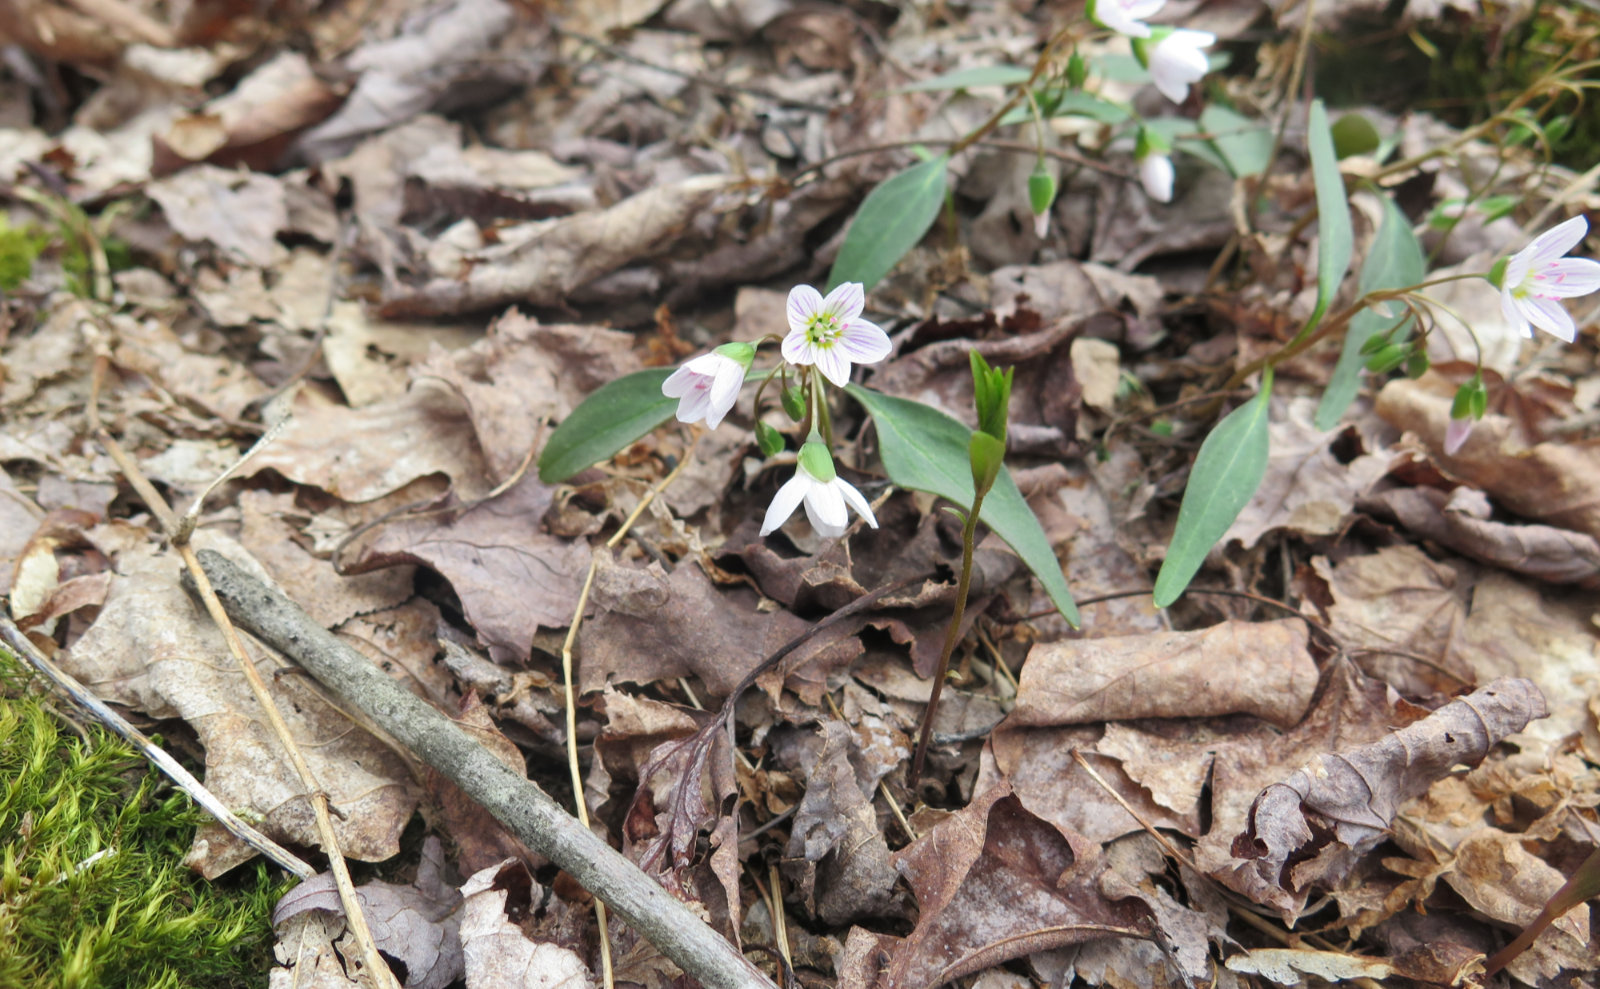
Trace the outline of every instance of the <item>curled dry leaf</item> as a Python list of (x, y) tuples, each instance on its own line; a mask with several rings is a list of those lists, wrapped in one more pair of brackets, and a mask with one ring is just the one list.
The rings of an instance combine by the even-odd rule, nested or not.
[(463, 901), (459, 923), (467, 989), (592, 989), (596, 982), (586, 962), (573, 951), (554, 944), (533, 942), (511, 918), (526, 913), (533, 881), (520, 861), (509, 860), (476, 873), (460, 888)]
[(1385, 420), (1422, 438), (1443, 470), (1494, 497), (1499, 504), (1523, 517), (1600, 538), (1600, 500), (1593, 495), (1600, 487), (1600, 446), (1546, 442), (1528, 446), (1518, 441), (1509, 419), (1491, 415), (1480, 422), (1454, 456), (1442, 452), (1453, 396), (1452, 386), (1437, 375), (1418, 380), (1398, 379), (1387, 384), (1378, 395), (1377, 411)]
[(1154, 717), (1173, 718), (1249, 713), (1281, 726), (1294, 725), (1306, 713), (1318, 675), (1309, 653), (1306, 625), (1296, 618), (1262, 623), (1227, 621), (1208, 629), (1040, 643), (1031, 648), (1021, 676), (1016, 706), (1008, 722), (1014, 726), (1060, 725)]
[(1400, 805), (1421, 794), (1458, 764), (1477, 765), (1497, 742), (1547, 714), (1543, 696), (1532, 681), (1502, 678), (1371, 744), (1319, 756), (1284, 780), (1264, 789), (1251, 805), (1245, 831), (1234, 839), (1232, 852), (1242, 862), (1218, 877), (1227, 885), (1281, 912), (1288, 923), (1298, 914), (1314, 886), (1336, 884), (1355, 864), (1358, 858), (1382, 840)]
[(1600, 573), (1600, 538), (1547, 525), (1514, 525), (1489, 519), (1491, 508), (1481, 492), (1461, 487), (1448, 494), (1431, 487), (1395, 488), (1360, 500), (1357, 505), (1360, 510), (1396, 520), (1414, 535), (1429, 539), (1483, 563), (1552, 583), (1592, 582)]
[(709, 209), (719, 193), (731, 186), (732, 176), (709, 175), (647, 189), (604, 210), (538, 223), (529, 237), (487, 249), (472, 257), (462, 272), (440, 275), (417, 289), (394, 288), (384, 306), (385, 315), (415, 317), (439, 316), (519, 303), (540, 306), (561, 306), (571, 292), (636, 259), (651, 255), (684, 232), (692, 220)]

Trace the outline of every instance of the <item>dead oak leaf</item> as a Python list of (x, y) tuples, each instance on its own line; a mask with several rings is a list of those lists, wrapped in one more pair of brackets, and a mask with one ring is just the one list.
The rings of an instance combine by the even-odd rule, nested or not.
[[(61, 666), (105, 699), (161, 718), (182, 717), (194, 728), (207, 755), (206, 783), (229, 807), (261, 815), (260, 829), (280, 842), (315, 847), (319, 841), (309, 800), (216, 628), (179, 585), (180, 564), (175, 555), (140, 547), (122, 553), (104, 607), (91, 628), (61, 655)], [(406, 763), (387, 746), (351, 722), (302, 677), (272, 675), (284, 662), (257, 643), (251, 651), (310, 767), (340, 813), (333, 820), (340, 846), (350, 858), (377, 862), (399, 853), (399, 836), (418, 801)], [(190, 862), (209, 879), (251, 858), (256, 852), (214, 824), (207, 824), (196, 837)], [(237, 560), (244, 552), (205, 529), (196, 534), (197, 545), (227, 551)], [(266, 575), (246, 557), (253, 572)]]
[(277, 177), (258, 173), (234, 171), (202, 164), (146, 185), (146, 193), (161, 206), (174, 230), (190, 241), (208, 241), (236, 259), (264, 268), (272, 264), (280, 250), (276, 235), (288, 225), (288, 209), (283, 187)]
[[(534, 942), (511, 918), (513, 908), (519, 912), (527, 910), (526, 894), (533, 881), (520, 862), (512, 860), (484, 869), (470, 877), (460, 890), (463, 900), (460, 919), (460, 931), (467, 989), (591, 989), (596, 984), (593, 974), (578, 954), (557, 944)], [(519, 901), (513, 907), (512, 896), (517, 895)]]
[(530, 653), (537, 629), (562, 627), (571, 622), (591, 556), (587, 544), (562, 540), (543, 531), (541, 521), (555, 493), (530, 473), (509, 489), (490, 499), (462, 508), (439, 509), (400, 518), (383, 526), (361, 552), (351, 569), (362, 570), (414, 562), (431, 567), (451, 582), (468, 620), (497, 663), (520, 664)]
[(1312, 889), (1336, 885), (1350, 872), (1358, 859), (1384, 839), (1400, 805), (1422, 794), (1457, 764), (1477, 765), (1495, 744), (1546, 714), (1545, 700), (1532, 681), (1502, 678), (1437, 710), (1425, 718), (1366, 745), (1319, 754), (1283, 780), (1265, 788), (1251, 804), (1246, 827), (1232, 842), (1232, 855), (1247, 862), (1218, 875), (1224, 883), (1262, 904), (1276, 908), (1289, 923), (1304, 906)]
[(1079, 835), (1067, 834), (1027, 811), (1006, 784), (992, 787), (895, 856), (896, 864), (906, 876), (921, 909), (917, 926), (906, 940), (895, 947), (883, 984), (889, 987), (929, 987), (1035, 952), (1107, 937), (1149, 937), (1153, 920), (1146, 905), (1134, 898), (1110, 900), (1099, 890), (1099, 876), (1107, 867), (1093, 843)]

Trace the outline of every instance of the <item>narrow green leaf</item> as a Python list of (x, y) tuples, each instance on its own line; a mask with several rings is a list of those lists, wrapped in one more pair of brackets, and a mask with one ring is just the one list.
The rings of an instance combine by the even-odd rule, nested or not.
[[(877, 427), (881, 456), (890, 479), (900, 487), (932, 493), (958, 505), (970, 508), (974, 495), (969, 446), (973, 433), (965, 425), (937, 410), (917, 402), (889, 396), (852, 384), (846, 389), (870, 413)], [(1007, 542), (1038, 579), (1054, 605), (1073, 627), (1079, 626), (1079, 616), (1063, 574), (1043, 530), (1008, 471), (1002, 467), (980, 510), (980, 519)]]
[(1353, 236), (1346, 193), (1325, 109), (1321, 100), (1314, 100), (1311, 107), (1308, 124), (1308, 138), (1318, 211), (1318, 297), (1316, 307), (1298, 338), (1303, 338), (1314, 330), (1329, 307), (1350, 264), (1353, 251)]
[(945, 198), (948, 155), (939, 155), (896, 174), (873, 189), (863, 202), (851, 224), (830, 273), (828, 291), (845, 281), (858, 281), (869, 290), (889, 272), (921, 239), (935, 220)]
[(559, 483), (588, 467), (607, 459), (672, 417), (679, 399), (663, 396), (661, 386), (675, 368), (654, 368), (633, 373), (611, 381), (591, 394), (552, 432), (541, 453), (538, 465), (540, 480), (548, 484)]
[(1168, 607), (1184, 592), (1215, 543), (1220, 540), (1254, 495), (1264, 476), (1269, 451), (1268, 420), (1269, 378), (1260, 394), (1229, 414), (1210, 432), (1197, 454), (1179, 512), (1176, 528), (1154, 588), (1154, 603), (1159, 607)]
[(1143, 123), (1144, 128), (1162, 137), (1174, 150), (1184, 152), (1202, 160), (1222, 171), (1231, 175), (1232, 167), (1209, 140), (1194, 138), (1198, 130), (1197, 123), (1186, 118), (1168, 116), (1146, 119)]
[[(1080, 116), (1113, 125), (1130, 119), (1128, 111), (1124, 108), (1092, 94), (1080, 91), (1069, 91), (1061, 95), (1050, 117)], [(1015, 108), (1002, 118), (1001, 125), (1030, 122), (1033, 118), (1032, 108), (1025, 104)]]
[(1218, 104), (1210, 104), (1202, 112), (1199, 122), (1200, 129), (1212, 135), (1210, 143), (1227, 165), (1228, 170), (1235, 178), (1262, 173), (1269, 165), (1274, 141), (1272, 131), (1263, 124)]
[[(1384, 211), (1378, 230), (1361, 266), (1358, 287), (1363, 296), (1376, 291), (1409, 287), (1421, 283), (1425, 274), (1425, 257), (1408, 220), (1389, 197), (1381, 195)], [(1358, 392), (1361, 379), (1360, 372), (1364, 362), (1362, 350), (1372, 339), (1395, 330), (1409, 317), (1399, 302), (1392, 302), (1397, 315), (1386, 317), (1369, 308), (1353, 317), (1346, 331), (1342, 353), (1320, 401), (1315, 417), (1316, 428), (1327, 430), (1335, 427)]]
[(894, 92), (938, 91), (964, 89), (982, 86), (1003, 86), (1023, 83), (1032, 78), (1032, 70), (1024, 67), (1005, 65), (972, 67), (956, 70), (898, 88)]
[(1148, 72), (1133, 54), (1114, 53), (1091, 56), (1087, 59), (1094, 74), (1109, 81), (1129, 83), (1140, 83), (1149, 81), (1150, 77)]

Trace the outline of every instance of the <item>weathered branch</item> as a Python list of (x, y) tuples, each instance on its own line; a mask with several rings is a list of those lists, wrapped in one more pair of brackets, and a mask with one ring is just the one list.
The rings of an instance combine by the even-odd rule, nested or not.
[(339, 698), (363, 711), (386, 732), (456, 784), (489, 811), (527, 845), (562, 868), (683, 969), (712, 989), (775, 989), (774, 985), (732, 945), (625, 857), (581, 825), (533, 783), (511, 771), (446, 716), (405, 689), (309, 617), (302, 609), (216, 552), (201, 551), (201, 562), (231, 618), (303, 667)]

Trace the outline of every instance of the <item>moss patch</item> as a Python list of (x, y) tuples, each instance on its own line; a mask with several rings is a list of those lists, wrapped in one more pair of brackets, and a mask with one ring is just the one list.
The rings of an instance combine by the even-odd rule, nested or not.
[(61, 989), (128, 986), (143, 989), (189, 989), (261, 985), (270, 966), (270, 905), (292, 884), (259, 862), (215, 883), (206, 883), (181, 864), (195, 827), (205, 816), (126, 744), (94, 724), (80, 736), (52, 707), (50, 699), (29, 688), (18, 660), (0, 648), (0, 985)]

